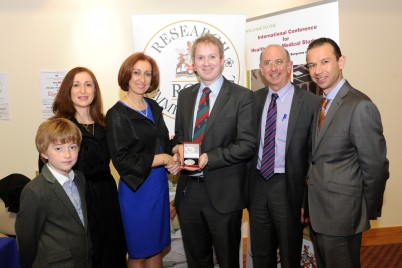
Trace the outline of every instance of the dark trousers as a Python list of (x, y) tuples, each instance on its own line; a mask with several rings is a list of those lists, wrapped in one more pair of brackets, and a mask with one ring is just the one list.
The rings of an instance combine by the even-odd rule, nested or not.
[(296, 219), (290, 211), (288, 203), (286, 185), (286, 178), (284, 174), (276, 174), (266, 182), (257, 171), (254, 193), (249, 207), (250, 223), (250, 236), (253, 264), (254, 267), (277, 267), (277, 249), (279, 248), (281, 263), (281, 267), (286, 268), (291, 268), (300, 267), (301, 253), (303, 234), (303, 226), (300, 222), (300, 219)]
[(178, 209), (178, 213), (182, 234), (184, 247), (189, 268), (194, 268), (199, 267), (208, 268), (213, 267), (213, 247), (219, 263), (220, 268), (239, 268), (239, 256), (241, 233), (241, 225), (242, 211), (237, 211), (229, 213), (219, 213), (214, 207), (210, 201), (206, 189), (205, 183), (188, 180), (185, 196), (181, 201)]
[(360, 250), (362, 234), (360, 233), (354, 235), (348, 236), (332, 236), (314, 232), (315, 231), (311, 231), (311, 235), (313, 242), (316, 260), (318, 268), (360, 268)]

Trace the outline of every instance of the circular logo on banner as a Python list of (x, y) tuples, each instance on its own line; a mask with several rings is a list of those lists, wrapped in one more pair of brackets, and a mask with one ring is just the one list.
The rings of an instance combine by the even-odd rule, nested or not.
[(155, 59), (158, 64), (160, 71), (160, 81), (159, 90), (155, 95), (151, 96), (164, 110), (165, 120), (170, 132), (173, 133), (173, 126), (176, 113), (178, 92), (183, 89), (192, 85), (198, 82), (194, 69), (191, 57), (191, 51), (193, 43), (196, 39), (206, 33), (212, 34), (218, 38), (223, 43), (225, 58), (223, 75), (232, 82), (239, 83), (240, 75), (240, 64), (237, 51), (232, 42), (225, 34), (216, 27), (210, 24), (204, 22), (191, 20), (184, 20), (169, 24), (153, 35), (144, 49), (144, 53)]

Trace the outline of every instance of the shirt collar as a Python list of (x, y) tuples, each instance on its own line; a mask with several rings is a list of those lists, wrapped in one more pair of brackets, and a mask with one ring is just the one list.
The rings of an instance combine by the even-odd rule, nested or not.
[(205, 89), (203, 88), (208, 87), (215, 96), (217, 96), (221, 88), (224, 81), (222, 74), (214, 83), (208, 86), (207, 86), (202, 82), (200, 83), (200, 87), (199, 92), (202, 92), (202, 89)]
[(74, 171), (72, 170), (69, 172), (68, 177), (63, 175), (59, 173), (53, 169), (51, 168), (49, 164), (47, 164), (47, 168), (48, 167), (50, 171), (59, 183), (62, 185), (67, 182), (73, 181), (74, 179)]
[(340, 89), (344, 84), (347, 81), (344, 79), (342, 79), (334, 88), (328, 95), (325, 95), (325, 93), (323, 93), (323, 96), (329, 100), (333, 100), (336, 96)]
[(289, 80), (288, 82), (284, 87), (277, 91), (273, 91), (270, 87), (269, 90), (269, 96), (273, 94), (274, 93), (278, 94), (278, 98), (283, 102), (289, 94), (291, 91), (293, 85), (292, 84)]

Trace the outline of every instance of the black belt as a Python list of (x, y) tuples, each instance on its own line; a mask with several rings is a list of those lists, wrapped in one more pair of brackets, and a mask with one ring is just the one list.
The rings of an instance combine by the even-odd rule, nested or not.
[(188, 179), (192, 181), (200, 183), (204, 183), (205, 181), (204, 177), (202, 176), (188, 176)]

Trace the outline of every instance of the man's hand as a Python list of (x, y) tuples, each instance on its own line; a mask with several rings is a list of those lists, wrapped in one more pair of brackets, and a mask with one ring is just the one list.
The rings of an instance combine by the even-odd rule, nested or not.
[(309, 222), (309, 218), (307, 217), (305, 217), (304, 212), (304, 208), (301, 208), (301, 218), (300, 220), (302, 224), (307, 224)]
[(206, 153), (204, 153), (199, 157), (198, 166), (199, 167), (182, 166), (182, 169), (190, 171), (200, 171), (204, 169), (204, 168), (208, 163), (208, 157)]
[(174, 146), (173, 151), (172, 149), (173, 157), (174, 161), (178, 162), (181, 166), (184, 160), (184, 145), (182, 144), (176, 144), (178, 145)]
[(180, 172), (181, 168), (181, 166), (179, 162), (177, 161), (177, 157), (166, 154), (168, 157), (167, 156), (168, 161), (165, 165), (164, 167), (168, 170), (168, 172), (172, 174), (173, 175), (175, 175)]
[(180, 172), (181, 168), (180, 164), (178, 162), (174, 162), (174, 163), (166, 165), (165, 167), (168, 171), (170, 173), (173, 175), (177, 175)]

